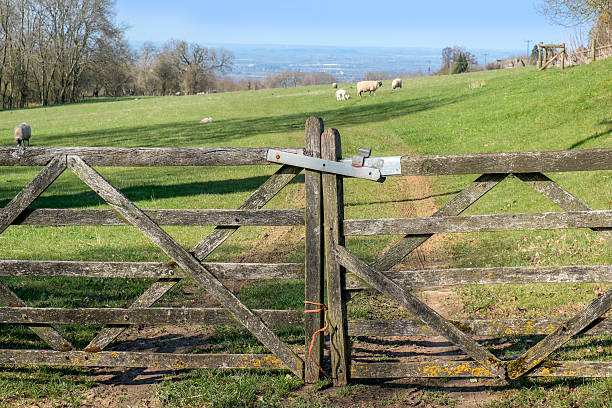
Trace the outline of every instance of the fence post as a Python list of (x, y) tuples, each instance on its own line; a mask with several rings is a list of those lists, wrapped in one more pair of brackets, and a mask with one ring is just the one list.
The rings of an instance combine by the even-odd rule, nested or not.
[(595, 62), (596, 60), (596, 41), (597, 40), (593, 39), (592, 44), (592, 62)]
[[(323, 174), (323, 193), (325, 228), (325, 255), (327, 275), (327, 295), (329, 310), (328, 316), (329, 320), (330, 351), (332, 370), (332, 378), (335, 386), (347, 385), (349, 378), (350, 352), (345, 296), (345, 269), (336, 262), (334, 249), (336, 245), (344, 245), (345, 241), (343, 230), (344, 212), (343, 189), (343, 177), (332, 174)], [(324, 159), (336, 161), (341, 157), (341, 143), (339, 131), (332, 128), (324, 132), (321, 137), (321, 152)]]
[(563, 43), (563, 46), (561, 52), (561, 69), (564, 70), (565, 62), (565, 43)]
[(540, 42), (538, 45), (538, 61), (537, 68), (541, 68), (542, 66), (542, 44), (544, 44)]
[[(322, 177), (320, 172), (305, 170), (306, 220), (305, 296), (305, 300), (317, 303), (324, 303), (324, 264), (323, 231)], [(317, 364), (322, 365), (323, 356), (324, 335), (317, 336), (311, 351), (310, 346), (312, 338), (316, 331), (324, 326), (324, 313), (307, 313), (305, 317), (304, 329), (306, 338), (305, 375), (305, 383), (316, 383), (319, 378), (319, 369)], [(324, 129), (323, 120), (319, 117), (312, 116), (306, 120), (306, 156), (321, 158), (321, 135)], [(310, 359), (309, 351), (312, 358), (315, 362)], [(307, 310), (309, 305), (304, 305)]]

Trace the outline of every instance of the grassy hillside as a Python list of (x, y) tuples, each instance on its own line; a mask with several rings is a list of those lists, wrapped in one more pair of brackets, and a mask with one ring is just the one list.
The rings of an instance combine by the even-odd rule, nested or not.
[[(354, 84), (340, 84), (352, 96), (348, 102), (338, 102), (330, 85), (193, 96), (102, 99), (73, 105), (0, 112), (0, 145), (11, 146), (13, 127), (24, 120), (33, 127), (32, 146), (237, 146), (252, 147), (275, 146), (300, 147), (304, 145), (304, 122), (310, 114), (323, 117), (326, 126), (340, 129), (344, 155), (351, 156), (362, 146), (371, 148), (374, 155), (439, 154), (612, 147), (612, 58), (585, 66), (539, 72), (531, 68), (493, 71), (449, 76), (404, 79), (404, 89), (391, 91), (389, 80), (375, 96), (356, 97)], [(428, 248), (423, 266), (546, 265), (576, 263), (611, 264), (610, 246), (590, 231), (512, 232), (444, 236)], [(100, 168), (101, 173), (142, 208), (235, 208), (275, 170), (272, 166), (222, 168)], [(127, 227), (9, 227), (0, 237), (0, 259), (52, 259), (142, 261), (163, 261), (169, 259), (137, 231)], [(516, 285), (458, 288), (461, 306), (453, 312), (454, 317), (569, 316), (607, 285)], [(390, 178), (382, 185), (359, 180), (346, 180), (346, 218), (428, 215), (477, 177), (477, 175), (430, 178)], [(148, 283), (113, 280), (40, 279), (36, 280), (2, 279), (32, 306), (126, 306)], [(242, 229), (209, 258), (217, 260), (268, 261), (299, 261), (303, 260), (302, 228), (269, 229), (252, 227)], [(83, 389), (90, 386), (79, 370), (55, 371), (54, 375), (68, 382), (60, 387), (10, 387), (19, 378), (38, 378), (49, 369), (0, 375), (0, 405), (20, 401), (35, 401), (38, 396), (78, 406)], [(469, 213), (556, 211), (560, 209), (515, 179), (508, 179), (470, 209)], [(595, 209), (612, 209), (611, 171), (548, 175)], [(67, 171), (32, 206), (36, 208), (106, 208), (101, 200)], [(279, 288), (275, 282), (259, 283), (242, 288), (238, 295), (255, 306), (270, 308), (302, 308), (302, 282), (296, 281)], [(181, 404), (170, 393), (189, 396), (188, 388), (202, 383), (223, 389), (234, 374), (193, 373), (160, 387), (159, 397), (171, 406)], [(0, 206), (4, 206), (39, 170), (27, 168), (0, 168)], [(348, 246), (370, 261), (396, 237), (350, 239)], [(20, 327), (0, 328), (0, 344), (9, 347), (40, 346), (40, 342)], [(274, 199), (267, 208), (303, 208), (303, 188), (298, 179)], [(209, 231), (208, 227), (178, 228), (166, 228), (184, 247), (192, 247)], [(273, 400), (284, 397), (295, 384), (283, 383), (283, 374), (274, 377), (280, 391), (272, 398), (261, 384), (244, 386), (253, 391), (241, 400), (256, 402), (255, 394), (262, 393)], [(375, 316), (381, 303), (366, 297), (350, 309), (353, 316)], [(161, 304), (178, 304), (197, 297), (187, 284), (162, 299)], [(79, 344), (86, 344), (93, 334), (92, 329), (63, 328)], [(592, 358), (609, 358), (612, 353), (610, 340), (602, 340), (605, 350)], [(187, 400), (189, 404), (200, 405), (215, 398), (211, 395)], [(600, 390), (611, 385), (609, 380), (583, 383)], [(237, 336), (229, 349), (245, 339), (233, 332), (216, 333), (220, 337)], [(247, 384), (259, 381), (243, 374), (237, 374)], [(212, 115), (214, 123), (202, 125), (199, 120)], [(271, 296), (281, 291), (286, 296)]]

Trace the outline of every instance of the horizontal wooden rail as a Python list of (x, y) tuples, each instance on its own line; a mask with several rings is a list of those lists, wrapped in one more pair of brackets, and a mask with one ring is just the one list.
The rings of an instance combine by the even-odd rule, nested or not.
[[(160, 209), (143, 211), (159, 225), (172, 226), (300, 226), (305, 224), (303, 210), (293, 209), (261, 210), (184, 209)], [(110, 226), (131, 225), (112, 210), (37, 209), (24, 211), (13, 223), (13, 225), (77, 226), (83, 225), (102, 226)]]
[[(351, 378), (371, 379), (388, 378), (401, 378), (408, 377), (421, 378), (468, 377), (493, 378), (493, 375), (471, 361), (430, 360), (419, 362), (372, 362), (368, 363), (353, 361), (351, 365)], [(612, 362), (606, 361), (546, 361), (525, 376), (530, 377), (612, 377)]]
[[(474, 336), (516, 336), (547, 335), (551, 333), (565, 321), (560, 319), (504, 319), (500, 320), (456, 320), (450, 322), (464, 332)], [(350, 320), (348, 328), (349, 334), (353, 336), (381, 337), (386, 336), (438, 336), (437, 332), (426, 326), (419, 319), (404, 319), (402, 320)], [(612, 318), (597, 319), (583, 334), (591, 335), (612, 334)]]
[[(80, 157), (91, 166), (147, 167), (152, 166), (222, 166), (274, 164), (266, 160), (267, 148), (126, 148), (104, 147), (30, 147), (25, 149), (14, 147), (0, 147), (0, 166), (44, 166), (56, 155), (74, 155)], [(612, 170), (612, 149), (578, 149), (566, 151), (510, 152), (452, 155), (406, 156), (401, 157), (402, 175), (441, 175), (464, 174), (548, 172)], [(303, 148), (272, 148), (296, 154), (303, 154)]]
[(466, 174), (505, 173), (553, 172), (612, 170), (612, 149), (579, 149), (567, 151), (519, 152), (491, 153), (456, 155), (404, 156), (401, 160), (402, 175), (443, 175)]
[(195, 369), (285, 369), (283, 363), (275, 356), (271, 354), (183, 354), (161, 353), (125, 352), (118, 351), (96, 352), (85, 352), (81, 351), (61, 352), (42, 350), (5, 350), (0, 350), (0, 365), (28, 365), (32, 364), (62, 366), (107, 367), (144, 367), (168, 370)]
[[(272, 164), (265, 159), (268, 148), (234, 148), (212, 147), (190, 148), (142, 148), (92, 147), (30, 147), (26, 148), (10, 147), (0, 147), (0, 166), (44, 166), (54, 157), (60, 155), (72, 155), (81, 157), (89, 166), (147, 167), (154, 166), (225, 166), (248, 165), (267, 165)], [(303, 149), (297, 148), (273, 148), (296, 154), (303, 154)]]
[[(143, 278), (147, 279), (180, 278), (189, 276), (176, 263), (150, 262), (101, 262), (79, 261), (46, 261), (24, 260), (0, 260), (0, 276), (52, 276), (75, 277), (104, 278)], [(300, 279), (304, 277), (304, 264), (295, 263), (227, 263), (204, 262), (203, 265), (220, 279)]]
[[(427, 269), (423, 270), (393, 271), (384, 271), (384, 275), (401, 285), (414, 288), (419, 287), (466, 285), (467, 284), (551, 283), (572, 282), (612, 282), (612, 265), (571, 265), (569, 266), (536, 266), (472, 268)], [(349, 273), (347, 277), (346, 288), (350, 290), (367, 289), (371, 287)]]
[[(225, 308), (131, 308), (127, 309), (119, 308), (87, 308), (73, 309), (51, 308), (9, 307), (0, 307), (0, 323), (38, 324), (42, 323), (57, 324), (110, 324), (123, 325), (127, 324), (142, 325), (208, 324), (226, 324), (230, 325), (239, 324)], [(303, 321), (303, 312), (294, 310), (252, 310), (268, 324), (274, 326), (284, 326), (301, 325)]]
[(403, 218), (373, 219), (356, 219), (344, 221), (344, 235), (393, 235), (446, 233), (492, 231), (521, 230), (534, 230), (588, 228), (612, 228), (612, 210), (594, 210), (591, 211), (553, 212), (539, 213), (474, 215), (435, 217)]

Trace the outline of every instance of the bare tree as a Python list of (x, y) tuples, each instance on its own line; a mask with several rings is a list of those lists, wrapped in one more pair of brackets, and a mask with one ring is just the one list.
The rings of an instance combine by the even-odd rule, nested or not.
[(209, 89), (213, 79), (216, 74), (231, 71), (234, 58), (233, 54), (226, 50), (220, 49), (205, 48), (197, 44), (180, 41), (175, 44), (175, 49), (182, 75), (183, 90), (187, 93), (195, 93)]
[(612, 0), (543, 0), (539, 8), (540, 12), (544, 14), (554, 22), (561, 25), (568, 26), (572, 26), (587, 23), (592, 23), (599, 18), (603, 18), (608, 24), (612, 13)]

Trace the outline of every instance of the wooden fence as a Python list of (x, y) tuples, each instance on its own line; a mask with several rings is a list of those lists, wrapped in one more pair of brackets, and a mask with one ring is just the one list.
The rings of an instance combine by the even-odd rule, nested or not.
[[(0, 282), (0, 324), (25, 324), (50, 346), (53, 350), (0, 350), (0, 365), (25, 364), (183, 368), (286, 368), (301, 378), (318, 376), (318, 368), (307, 359), (305, 363), (303, 350), (296, 351), (284, 342), (271, 330), (271, 326), (305, 326), (307, 346), (314, 331), (322, 325), (322, 314), (304, 315), (302, 310), (250, 310), (221, 282), (226, 279), (306, 279), (306, 298), (323, 301), (319, 288), (322, 275), (321, 258), (320, 200), (321, 174), (306, 171), (306, 194), (308, 205), (306, 209), (264, 210), (264, 206), (304, 169), (283, 165), (235, 210), (201, 209), (167, 209), (142, 211), (95, 170), (92, 166), (213, 166), (268, 165), (265, 149), (237, 148), (39, 148), (0, 148), (0, 166), (44, 166), (41, 172), (0, 211), (0, 234), (11, 225), (33, 225), (56, 226), (79, 225), (108, 226), (133, 225), (166, 253), (173, 262), (100, 262), (0, 260), (0, 276), (32, 277), (36, 276), (155, 279), (154, 283), (127, 308), (82, 308), (74, 309), (29, 307), (8, 287)], [(238, 324), (245, 327), (273, 354), (190, 354), (104, 351), (130, 325), (207, 324)], [(285, 263), (228, 263), (206, 262), (207, 257), (242, 226), (300, 226), (306, 226), (308, 255), (305, 264)], [(74, 173), (109, 205), (113, 210), (27, 209), (67, 168)], [(151, 307), (185, 277), (191, 277), (221, 304), (224, 308), (183, 308)], [(184, 248), (162, 229), (160, 225), (198, 226), (215, 225), (215, 229), (190, 250)], [(78, 350), (53, 326), (61, 324), (95, 324), (106, 325), (83, 350)], [(307, 122), (307, 149), (282, 149), (301, 154), (317, 154), (323, 125), (321, 119), (313, 118)], [(313, 357), (321, 361), (321, 351)], [(316, 347), (322, 351), (320, 339)]]
[[(351, 378), (440, 377), (494, 377), (514, 379), (523, 376), (555, 376), (588, 377), (612, 376), (612, 361), (551, 361), (546, 358), (577, 334), (612, 334), (612, 324), (609, 318), (600, 318), (612, 307), (612, 290), (606, 292), (569, 320), (549, 319), (507, 319), (499, 321), (475, 320), (449, 321), (411, 293), (407, 288), (474, 284), (576, 282), (612, 282), (612, 265), (584, 265), (432, 269), (404, 271), (389, 270), (436, 233), (575, 228), (590, 228), (605, 236), (609, 246), (612, 226), (612, 210), (594, 210), (542, 173), (554, 172), (612, 170), (612, 149), (587, 149), (567, 151), (522, 152), (436, 156), (407, 156), (401, 158), (401, 174), (423, 176), (473, 174), (482, 174), (430, 217), (382, 219), (343, 219), (342, 178), (324, 174), (324, 210), (328, 237), (326, 244), (328, 255), (328, 301), (330, 305), (332, 376), (337, 384), (344, 384)], [(374, 362), (352, 361), (348, 336), (443, 336), (463, 351), (470, 359), (455, 361), (429, 359), (416, 362)], [(518, 178), (566, 211), (556, 213), (459, 215), (511, 174)], [(348, 321), (345, 305), (350, 298), (348, 290), (369, 288), (385, 294), (412, 314), (415, 318), (399, 320), (368, 320)], [(519, 358), (504, 361), (495, 356), (472, 336), (505, 337), (509, 335), (547, 335)], [(345, 247), (345, 236), (395, 235), (405, 236), (370, 265), (363, 261)], [(323, 133), (324, 150), (340, 152), (340, 139), (338, 133)]]
[[(401, 175), (433, 176), (438, 175), (481, 174), (476, 180), (430, 217), (391, 219), (344, 220), (343, 178), (335, 174), (305, 171), (306, 209), (264, 210), (263, 206), (301, 172), (302, 168), (283, 165), (236, 210), (210, 210), (206, 209), (142, 211), (100, 175), (92, 166), (211, 166), (268, 165), (265, 149), (193, 148), (179, 149), (105, 148), (0, 148), (0, 166), (44, 166), (43, 170), (0, 212), (0, 234), (10, 225), (133, 225), (164, 251), (175, 263), (131, 262), (91, 262), (0, 260), (0, 276), (46, 276), (144, 278), (157, 280), (128, 308), (49, 309), (29, 307), (0, 281), (0, 323), (26, 324), (54, 350), (0, 350), (0, 365), (29, 364), (179, 368), (285, 368), (309, 382), (317, 381), (325, 347), (320, 335), (315, 338), (311, 359), (307, 357), (312, 335), (324, 325), (324, 313), (304, 313), (299, 310), (250, 310), (221, 282), (225, 279), (260, 279), (305, 278), (305, 301), (323, 304), (325, 286), (327, 290), (329, 349), (332, 377), (336, 385), (345, 384), (352, 378), (437, 377), (612, 376), (612, 361), (544, 361), (547, 357), (576, 334), (612, 334), (612, 322), (600, 318), (612, 305), (612, 290), (605, 293), (568, 321), (545, 319), (491, 321), (479, 320), (449, 321), (409, 292), (406, 287), (523, 282), (561, 282), (612, 281), (612, 265), (578, 265), (533, 267), (455, 268), (406, 271), (389, 270), (436, 233), (533, 229), (590, 228), (607, 235), (612, 227), (612, 210), (594, 210), (542, 173), (549, 172), (612, 170), (612, 148), (548, 152), (523, 152), (436, 156), (406, 156), (401, 158)], [(240, 323), (270, 350), (272, 354), (175, 354), (104, 351), (129, 325), (200, 324), (225, 324)], [(206, 262), (206, 257), (243, 225), (302, 225), (306, 226), (305, 264), (239, 264)], [(367, 363), (351, 360), (350, 336), (443, 336), (464, 351), (471, 360)], [(511, 174), (564, 209), (562, 213), (459, 215)], [(28, 209), (29, 205), (68, 168), (107, 202), (113, 210)], [(400, 320), (348, 320), (346, 309), (350, 291), (368, 287), (378, 290), (403, 306), (415, 318)], [(191, 277), (219, 301), (223, 308), (169, 308), (151, 307), (184, 277)], [(323, 120), (313, 117), (306, 122), (306, 149), (281, 149), (291, 152), (331, 160), (341, 158), (340, 134), (334, 128), (323, 132)], [(516, 360), (501, 361), (471, 336), (505, 336), (509, 333), (516, 335), (544, 334), (548, 336)], [(372, 263), (367, 264), (345, 248), (345, 236), (395, 234), (405, 236)], [(158, 225), (216, 225), (215, 229), (191, 250), (184, 249)], [(52, 326), (59, 324), (99, 324), (108, 325), (82, 350), (77, 350)], [(269, 327), (303, 324), (306, 338), (304, 349), (297, 350), (284, 343)]]

